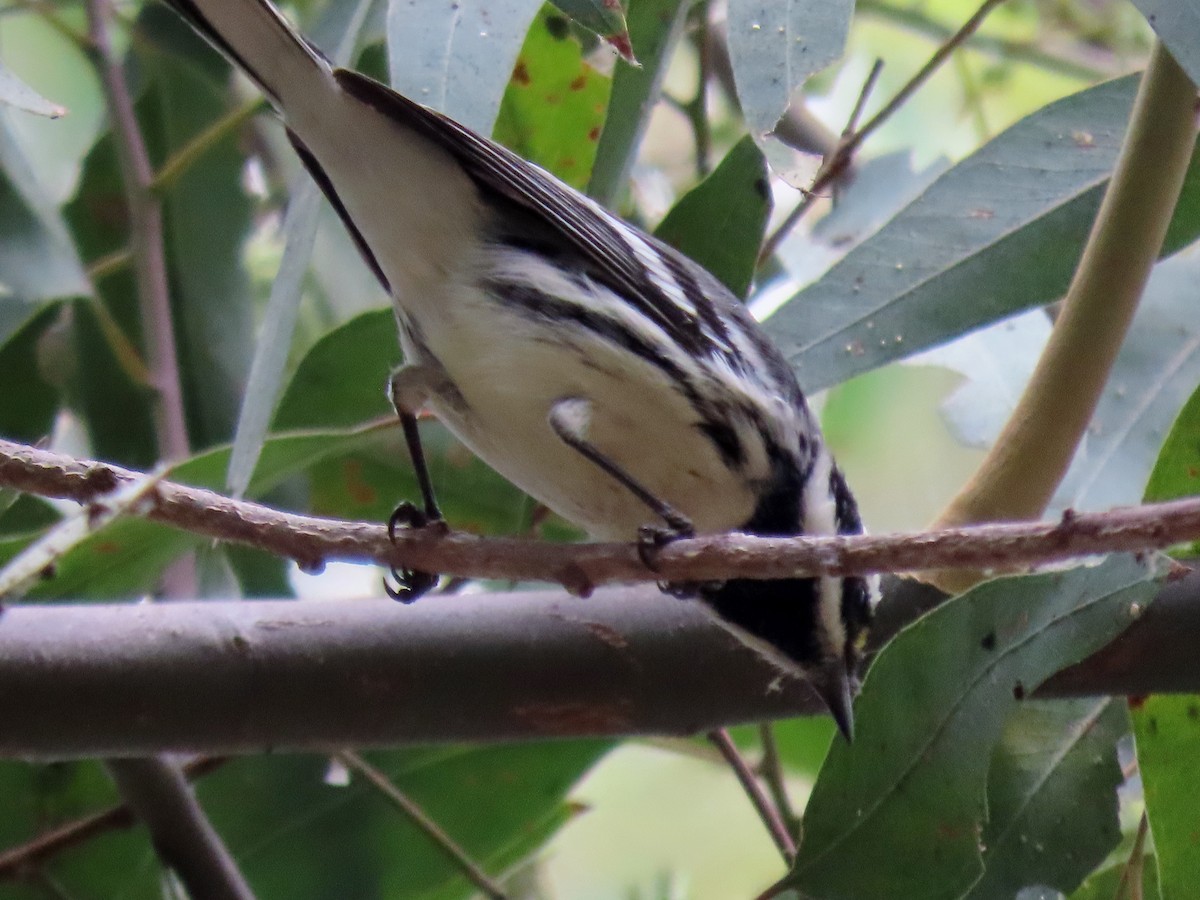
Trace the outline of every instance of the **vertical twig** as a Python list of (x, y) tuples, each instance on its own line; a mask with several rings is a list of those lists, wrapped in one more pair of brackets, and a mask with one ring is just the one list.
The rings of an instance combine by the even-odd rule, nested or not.
[(707, 738), (715, 746), (732, 770), (767, 829), (787, 865), (791, 865), (796, 855), (796, 845), (775, 808), (758, 783), (754, 774), (738, 752), (727, 731), (720, 729), (708, 733)]
[(337, 753), (336, 758), (350, 769), (362, 775), (382, 793), (459, 868), (463, 875), (482, 893), (493, 900), (506, 900), (506, 894), (424, 810), (397, 788), (384, 773), (353, 751), (345, 750)]
[[(165, 255), (162, 205), (154, 190), (154, 173), (138, 123), (121, 62), (114, 53), (108, 27), (110, 10), (109, 0), (87, 0), (91, 54), (98, 69), (110, 116), (130, 220), (130, 239), (141, 320), (151, 384), (156, 394), (153, 409), (159, 462), (180, 461), (190, 453), (173, 323)], [(173, 565), (163, 575), (164, 592), (169, 596), (195, 596), (198, 587), (193, 557), (189, 556)]]
[(801, 819), (794, 810), (787, 793), (786, 780), (772, 723), (766, 722), (759, 726), (763, 755), (760, 765), (762, 777), (770, 792), (775, 806), (788, 832), (798, 844), (802, 825)]
[[(843, 136), (833, 154), (827, 157), (807, 192), (794, 210), (765, 243), (759, 258), (760, 266), (773, 255), (780, 242), (812, 205), (812, 198), (842, 174), (863, 142), (902, 106), (950, 56), (953, 52), (975, 32), (988, 14), (1006, 0), (986, 0), (960, 29), (943, 42), (919, 71), (861, 128)], [(870, 87), (865, 85), (859, 100), (859, 106)]]
[(1143, 811), (1129, 857), (1123, 869), (1113, 900), (1143, 900), (1143, 878), (1145, 849), (1145, 843), (1148, 833), (1148, 819), (1147, 812)]
[(851, 113), (834, 149), (825, 159), (810, 188), (801, 192), (802, 196), (796, 205), (772, 234), (765, 239), (759, 254), (758, 262), (760, 266), (773, 256), (782, 241), (791, 231), (819, 196), (819, 190), (832, 182), (846, 172), (852, 161), (852, 156), (844, 152), (844, 148), (855, 133), (856, 124), (875, 85), (883, 65), (882, 60), (876, 59), (863, 84)]
[[(108, 0), (87, 0), (88, 35), (108, 106), (130, 219), (130, 242), (151, 383), (156, 393), (153, 409), (159, 462), (182, 460), (190, 453), (167, 277), (162, 206), (153, 189), (154, 172), (139, 128), (121, 62), (113, 51), (108, 25), (111, 11)], [(123, 797), (147, 827), (159, 856), (183, 881), (192, 897), (219, 900), (252, 900), (253, 894), (224, 844), (209, 822), (177, 765), (163, 758), (109, 760), (105, 765)], [(194, 558), (189, 556), (170, 566), (163, 576), (163, 591), (167, 596), (184, 597), (196, 595), (197, 581)]]

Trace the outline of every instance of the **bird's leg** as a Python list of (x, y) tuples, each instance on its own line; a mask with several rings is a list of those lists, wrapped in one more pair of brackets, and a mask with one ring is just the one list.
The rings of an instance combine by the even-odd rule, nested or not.
[[(436, 500), (418, 428), (417, 413), (430, 394), (433, 374), (427, 367), (412, 364), (393, 371), (387, 387), (387, 394), (397, 412), (422, 498), (422, 510), (407, 500), (399, 503), (389, 518), (387, 526), (389, 539), (395, 544), (397, 528), (419, 528), (437, 524), (445, 529), (445, 521)], [(395, 586), (385, 579), (384, 587), (389, 596), (404, 603), (411, 603), (435, 586), (438, 580), (438, 574), (394, 566), (390, 570)]]
[[(655, 557), (661, 548), (676, 540), (693, 536), (695, 532), (694, 525), (688, 517), (645, 487), (623, 467), (591, 443), (586, 436), (591, 410), (591, 402), (581, 398), (564, 398), (553, 404), (547, 420), (557, 436), (567, 445), (578, 452), (628, 490), (662, 520), (662, 524), (642, 525), (638, 532), (638, 554), (644, 564), (653, 571), (657, 568)], [(659, 583), (660, 589), (677, 597), (691, 597), (696, 595), (699, 586), (689, 583)]]

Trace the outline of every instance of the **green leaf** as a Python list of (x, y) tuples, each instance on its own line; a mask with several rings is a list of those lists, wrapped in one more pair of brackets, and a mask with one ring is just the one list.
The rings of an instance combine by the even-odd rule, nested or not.
[[(375, 788), (356, 776), (344, 787), (326, 783), (327, 760), (311, 757), (261, 758), (235, 762), (203, 780), (198, 795), (259, 896), (288, 898), (470, 896), (471, 892), (451, 862)], [(564, 793), (612, 746), (608, 741), (579, 740), (490, 747), (460, 747), (402, 750), (370, 754), (369, 759), (428, 814), (483, 868), (496, 876), (546, 839), (548, 823), (560, 823)]]
[(1200, 494), (1200, 389), (1196, 389), (1183, 407), (1171, 428), (1152, 471), (1144, 493), (1144, 502), (1158, 502)]
[(771, 196), (765, 159), (753, 139), (746, 137), (733, 147), (714, 171), (675, 205), (656, 230), (655, 235), (703, 265), (738, 297), (746, 297), (757, 265), (757, 257), (771, 207)]
[(1200, 855), (1197, 851), (1196, 796), (1198, 781), (1195, 770), (1195, 760), (1200, 757), (1200, 695), (1157, 695), (1131, 705), (1139, 771), (1154, 844), (1161, 895), (1166, 900), (1193, 897), (1200, 880)]
[(627, 12), (630, 40), (640, 68), (619, 61), (613, 79), (611, 97), (587, 192), (603, 205), (611, 206), (625, 186), (629, 171), (653, 109), (659, 98), (663, 79), (677, 43), (690, 4), (681, 0), (630, 0)]
[(4, 343), (49, 300), (89, 294), (90, 286), (56, 205), (43, 188), (23, 151), (14, 138), (5, 115), (0, 115), (0, 201), (0, 300), (0, 346)]
[(993, 758), (988, 779), (987, 804), (988, 819), (982, 835), (984, 875), (964, 897), (970, 900), (1015, 896), (1024, 887), (1042, 884), (1069, 893), (1108, 855), (1121, 839), (1116, 790), (1124, 778), (1116, 754), (1116, 742), (1129, 731), (1124, 702), (1105, 697), (1065, 701), (1030, 702), (1020, 706), (1006, 724)]
[[(0, 382), (4, 387), (4, 402), (0, 404), (0, 433), (9, 439), (33, 443), (50, 434), (59, 404), (58, 388), (47, 380), (47, 375), (60, 376), (57, 366), (69, 365), (64, 359), (65, 353), (40, 353), (43, 344), (59, 347), (66, 342), (61, 328), (53, 328), (61, 313), (61, 306), (54, 304), (43, 309), (0, 346)], [(53, 357), (44, 369), (38, 362), (47, 357)]]
[(67, 110), (62, 106), (43, 97), (2, 64), (0, 64), (0, 102), (21, 110), (50, 118), (57, 118), (66, 114)]
[(387, 26), (390, 82), (398, 91), (440, 111), (481, 134), (490, 134), (529, 26), (542, 5), (542, 0), (462, 0), (449, 4), (413, 3), (388, 3)]
[(544, 168), (574, 187), (582, 190), (590, 176), (612, 84), (611, 79), (592, 68), (583, 58), (582, 48), (558, 12), (547, 5), (539, 14), (530, 29), (502, 102), (493, 137), (526, 159)]
[(394, 317), (390, 310), (374, 310), (360, 315), (322, 337), (301, 360), (279, 404), (272, 427), (276, 431), (301, 429), (354, 427), (368, 421), (395, 415), (385, 395), (385, 386), (392, 370), (399, 365), (401, 356)]
[[(1029, 308), (1054, 301), (1066, 290), (1118, 152), (1136, 89), (1135, 76), (1102, 84), (1053, 103), (1022, 120), (941, 176), (895, 218), (838, 263), (821, 280), (799, 292), (764, 325), (793, 364), (805, 390), (815, 391)], [(1200, 231), (1200, 150), (1196, 151), (1163, 249), (1166, 255), (1191, 242)]]
[(854, 7), (853, 0), (782, 0), (776, 3), (765, 0), (730, 0), (728, 9), (727, 40), (739, 102), (752, 135), (760, 137), (771, 131), (786, 111), (796, 91), (807, 79), (839, 58), (844, 48)]
[[(5, 815), (0, 817), (0, 847), (7, 848), (20, 844), (50, 829), (119, 802), (115, 788), (98, 761), (63, 762), (39, 765), (8, 760), (0, 762), (0, 795), (5, 798)], [(67, 852), (56, 855), (47, 866), (55, 883), (70, 896), (119, 896), (125, 900), (162, 900), (158, 882), (161, 874), (144, 828), (127, 828), (108, 831), (90, 840), (79, 842)], [(3, 880), (4, 900), (46, 900), (44, 882), (31, 878)]]
[[(870, 670), (856, 708), (859, 730), (853, 744), (835, 740), (805, 812), (805, 833), (794, 870), (783, 882), (803, 892), (829, 900), (854, 897), (919, 896), (928, 900), (960, 897), (983, 873), (979, 841), (986, 819), (985, 792), (989, 761), (1018, 699), (1057, 671), (1106, 645), (1132, 621), (1131, 607), (1152, 602), (1157, 565), (1122, 555), (1090, 568), (990, 581), (937, 609), (905, 630), (882, 652)], [(887, 865), (862, 865), (865, 859), (888, 859)]]
[[(296, 329), (303, 287), (313, 250), (320, 206), (318, 187), (309, 177), (303, 175), (292, 195), (283, 227), (284, 249), (257, 337), (235, 430), (226, 485), (233, 496), (241, 497), (249, 484), (278, 401), (283, 390), (287, 364)], [(353, 55), (364, 20), (374, 0), (359, 0), (339, 33), (333, 36), (337, 48), (333, 58), (338, 65), (347, 64)]]
[(1134, 4), (1143, 14), (1160, 39), (1194, 84), (1200, 84), (1200, 7), (1192, 0), (1133, 0)]
[[(1119, 859), (1100, 869), (1084, 881), (1078, 890), (1070, 895), (1070, 900), (1122, 900), (1120, 890), (1128, 857), (1127, 853), (1125, 859)], [(1142, 872), (1142, 897), (1146, 900), (1157, 900), (1161, 898), (1157, 871), (1152, 852), (1143, 855)]]

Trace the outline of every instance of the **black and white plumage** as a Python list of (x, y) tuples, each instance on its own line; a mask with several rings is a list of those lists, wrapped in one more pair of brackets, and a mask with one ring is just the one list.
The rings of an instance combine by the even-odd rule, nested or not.
[[(653, 517), (643, 500), (563, 440), (564, 429), (579, 435), (651, 493), (685, 515), (700, 533), (737, 530), (766, 535), (858, 533), (863, 530), (854, 498), (828, 452), (791, 370), (735, 297), (705, 269), (484, 137), (358, 73), (333, 67), (264, 0), (166, 0), (260, 86), (283, 117), (293, 144), (393, 299), (406, 365), (392, 381), (393, 398), (410, 409), (425, 404), (470, 448), (505, 477), (598, 539), (632, 540)], [(701, 598), (724, 624), (782, 667), (807, 677), (849, 736), (853, 672), (870, 614), (875, 587), (862, 577), (765, 581), (735, 580), (704, 588)]]

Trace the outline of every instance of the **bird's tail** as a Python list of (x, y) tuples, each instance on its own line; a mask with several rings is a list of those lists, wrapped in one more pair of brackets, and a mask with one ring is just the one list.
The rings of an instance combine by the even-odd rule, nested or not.
[(277, 9), (268, 0), (164, 0), (212, 44), (250, 77), (278, 109), (285, 112), (297, 105), (290, 98), (306, 98), (311, 101), (314, 93), (334, 89), (330, 64), (321, 52), (296, 31)]

